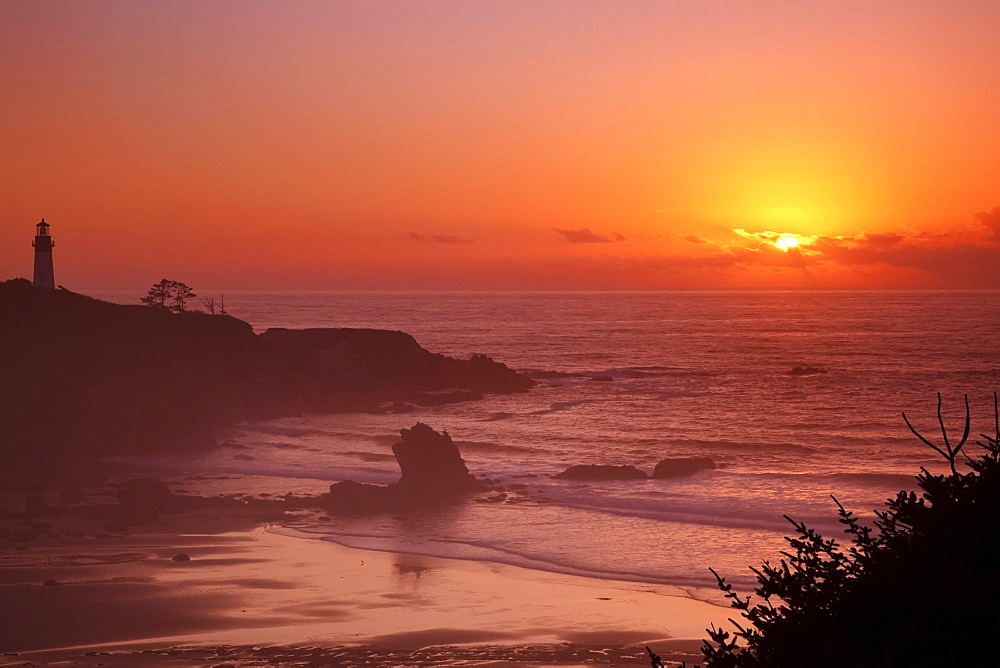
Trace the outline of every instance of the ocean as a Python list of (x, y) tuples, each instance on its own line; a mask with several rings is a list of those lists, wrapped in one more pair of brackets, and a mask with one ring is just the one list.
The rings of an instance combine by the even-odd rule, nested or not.
[[(482, 352), (516, 369), (537, 374), (539, 386), (526, 393), (488, 396), (479, 401), (416, 409), (411, 413), (307, 415), (240, 424), (220, 435), (216, 449), (192, 456), (129, 458), (130, 463), (167, 470), (176, 489), (271, 496), (323, 492), (335, 480), (392, 483), (399, 475), (391, 450), (400, 430), (420, 421), (452, 435), (472, 473), (509, 489), (504, 500), (488, 493), (459, 506), (431, 512), (351, 518), (305, 513), (295, 521), (295, 529), (349, 546), (514, 564), (544, 571), (676, 586), (697, 597), (715, 588), (710, 566), (746, 590), (754, 580), (746, 567), (776, 559), (791, 528), (783, 514), (833, 535), (841, 535), (831, 494), (856, 513), (868, 517), (899, 489), (912, 489), (920, 467), (944, 473), (944, 460), (909, 433), (899, 413), (904, 412), (924, 435), (939, 441), (936, 392), (943, 396), (943, 414), (953, 439), (961, 435), (965, 394), (969, 394), (974, 434), (993, 429), (992, 391), (1000, 389), (1000, 292), (846, 292), (755, 291), (751, 292), (577, 293), (225, 293), (227, 310), (262, 331), (270, 327), (365, 327), (406, 331), (428, 350), (460, 358)], [(551, 478), (572, 464), (629, 464), (650, 472), (663, 457), (711, 457), (719, 467), (680, 479), (584, 482)], [(138, 294), (91, 291), (92, 297), (138, 304)], [(815, 367), (824, 373), (792, 375), (793, 367)]]

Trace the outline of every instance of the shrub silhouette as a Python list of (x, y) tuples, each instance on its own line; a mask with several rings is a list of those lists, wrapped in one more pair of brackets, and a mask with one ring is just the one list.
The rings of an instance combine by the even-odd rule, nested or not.
[[(708, 666), (719, 667), (757, 666), (770, 668), (813, 667), (977, 666), (1000, 665), (996, 640), (1000, 627), (1000, 412), (994, 392), (995, 435), (981, 434), (977, 456), (971, 457), (963, 451), (971, 429), (967, 396), (964, 436), (955, 444), (949, 439), (941, 415), (941, 398), (938, 394), (938, 416), (943, 442), (938, 446), (917, 432), (903, 414), (910, 431), (949, 461), (950, 475), (934, 475), (922, 468), (917, 480), (921, 493), (902, 491), (888, 501), (869, 528), (834, 499), (850, 542), (844, 546), (785, 516), (797, 531), (779, 563), (750, 569), (757, 575), (756, 600), (741, 596), (713, 569), (719, 586), (745, 621), (730, 620), (736, 631), (712, 628), (702, 650)], [(962, 474), (957, 467), (960, 454), (970, 471)]]
[(146, 296), (139, 298), (142, 303), (155, 308), (159, 308), (177, 312), (187, 311), (186, 304), (187, 300), (197, 296), (189, 286), (182, 282), (163, 279), (151, 287)]

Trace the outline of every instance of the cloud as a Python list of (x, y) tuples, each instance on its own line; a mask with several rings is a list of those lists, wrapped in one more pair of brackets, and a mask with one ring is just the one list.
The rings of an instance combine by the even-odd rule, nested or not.
[(995, 206), (989, 211), (983, 211), (977, 212), (974, 216), (978, 223), (984, 226), (991, 233), (989, 239), (996, 241), (1000, 241), (1000, 206)]
[[(919, 237), (921, 243), (915, 243), (909, 238), (898, 235), (878, 235), (866, 233), (858, 237), (818, 237), (811, 247), (825, 260), (846, 267), (881, 265), (944, 274), (964, 274), (971, 278), (977, 276), (987, 279), (987, 283), (996, 283), (996, 266), (1000, 266), (1000, 249), (970, 244), (928, 244)], [(989, 281), (991, 273), (995, 279)]]
[(581, 228), (577, 230), (566, 230), (555, 228), (553, 230), (564, 236), (569, 243), (612, 243), (625, 241), (626, 237), (617, 233), (611, 236), (604, 236), (593, 232), (587, 228)]
[(895, 245), (904, 240), (903, 235), (892, 233), (869, 233), (867, 232), (862, 235), (862, 240), (867, 243), (877, 245), (877, 246), (888, 247)]
[(684, 240), (693, 243), (698, 244), (705, 243), (709, 243), (707, 240), (695, 234), (688, 234), (683, 237)]
[(417, 242), (433, 242), (450, 244), (473, 243), (473, 240), (456, 236), (442, 235), (438, 234), (426, 235), (420, 234), (413, 232), (409, 232), (409, 240)]
[[(897, 281), (911, 284), (955, 287), (1000, 288), (1000, 276), (995, 269), (1000, 263), (1000, 247), (968, 244), (936, 245), (918, 245), (903, 239), (898, 241), (882, 240), (871, 241), (860, 235), (852, 238), (820, 237), (808, 248), (793, 247), (785, 251), (766, 242), (754, 247), (731, 245), (714, 252), (695, 255), (669, 255), (630, 257), (574, 258), (578, 268), (595, 274), (661, 276), (665, 280), (679, 280), (689, 272), (708, 271), (719, 278), (736, 271), (724, 280), (740, 282), (771, 274), (740, 274), (758, 267), (761, 271), (785, 272), (785, 281), (799, 275), (803, 281), (838, 281), (837, 276), (856, 276), (864, 282), (865, 277), (880, 276), (883, 283)], [(904, 272), (885, 274), (885, 270)], [(706, 276), (702, 272), (689, 276)]]
[(725, 250), (734, 257), (734, 263), (746, 265), (757, 265), (769, 267), (787, 267), (802, 268), (819, 262), (823, 260), (815, 254), (803, 252), (800, 248), (794, 247), (784, 250), (770, 244), (762, 244), (757, 248), (748, 248), (740, 246), (731, 246)]
[(731, 230), (736, 236), (748, 239), (762, 241), (768, 241), (772, 242), (780, 237), (781, 233), (766, 230), (759, 232), (749, 232), (742, 228), (735, 228)]
[[(661, 257), (653, 261), (660, 266), (674, 268), (683, 267), (746, 268), (751, 266), (796, 268), (805, 269), (812, 266), (839, 267), (845, 269), (868, 267), (892, 267), (955, 276), (965, 273), (971, 279), (986, 284), (996, 284), (995, 266), (1000, 266), (1000, 248), (965, 243), (947, 243), (894, 233), (877, 233), (869, 232), (848, 236), (797, 237), (801, 244), (784, 250), (774, 244), (782, 235), (772, 231), (748, 232), (743, 229), (733, 229), (735, 236), (758, 243), (728, 245), (717, 252), (693, 256)], [(1000, 231), (1000, 206), (976, 216), (990, 229)]]

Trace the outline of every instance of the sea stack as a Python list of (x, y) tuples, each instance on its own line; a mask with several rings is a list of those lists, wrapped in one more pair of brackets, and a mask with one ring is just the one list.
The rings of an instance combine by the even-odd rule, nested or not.
[(32, 244), (35, 250), (33, 284), (40, 287), (55, 288), (52, 254), (54, 243), (49, 232), (50, 225), (43, 219), (36, 226), (36, 235)]

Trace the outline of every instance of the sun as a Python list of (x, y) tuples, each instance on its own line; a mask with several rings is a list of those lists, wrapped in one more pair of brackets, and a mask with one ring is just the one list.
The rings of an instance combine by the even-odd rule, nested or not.
[(786, 252), (792, 248), (799, 246), (799, 240), (797, 236), (787, 233), (783, 233), (774, 241), (774, 245), (781, 250)]

